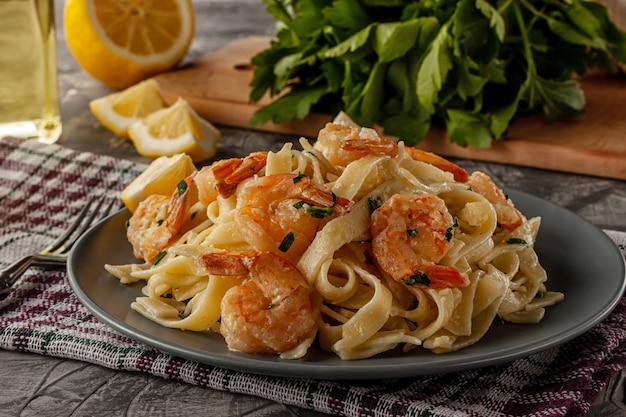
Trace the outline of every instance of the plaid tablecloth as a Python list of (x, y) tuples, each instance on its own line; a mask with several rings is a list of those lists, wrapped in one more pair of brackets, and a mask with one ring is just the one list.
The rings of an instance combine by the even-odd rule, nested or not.
[[(626, 365), (626, 297), (622, 300), (607, 319), (576, 339), (538, 354), (503, 365), (467, 371), (411, 378), (350, 382), (283, 378), (250, 374), (192, 362), (161, 352), (118, 333), (92, 316), (72, 292), (65, 272), (30, 268), (14, 286), (8, 298), (0, 302), (0, 348), (75, 359), (115, 369), (143, 372), (212, 389), (250, 394), (293, 405), (341, 416), (377, 415), (384, 416), (583, 416), (609, 379)], [(128, 161), (69, 150), (57, 145), (43, 145), (36, 142), (5, 138), (0, 141), (0, 267), (4, 267), (12, 260), (50, 242), (64, 231), (90, 194), (107, 194), (111, 200), (145, 167)], [(626, 247), (626, 234), (606, 231), (624, 252)]]

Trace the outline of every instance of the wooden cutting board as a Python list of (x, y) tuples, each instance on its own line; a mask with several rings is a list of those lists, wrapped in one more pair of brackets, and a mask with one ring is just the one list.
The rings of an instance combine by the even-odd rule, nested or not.
[[(444, 131), (440, 129), (432, 129), (428, 136), (420, 143), (419, 147), (446, 156), (505, 163), (626, 180), (626, 78), (601, 76), (584, 78), (582, 85), (587, 100), (586, 113), (578, 118), (555, 122), (548, 122), (540, 115), (518, 119), (511, 126), (506, 140), (496, 142), (491, 149), (477, 149), (460, 147), (449, 142)], [(270, 37), (247, 37), (207, 54), (184, 68), (162, 74), (156, 77), (168, 101), (172, 102), (178, 97), (185, 98), (199, 114), (214, 124), (248, 128), (248, 122), (255, 111), (271, 101), (266, 97), (259, 103), (249, 103), (250, 82), (254, 73), (250, 61), (251, 57), (269, 46)], [(320, 129), (334, 116), (325, 114), (310, 114), (306, 119), (278, 125), (271, 123), (253, 128), (261, 130), (315, 138)]]

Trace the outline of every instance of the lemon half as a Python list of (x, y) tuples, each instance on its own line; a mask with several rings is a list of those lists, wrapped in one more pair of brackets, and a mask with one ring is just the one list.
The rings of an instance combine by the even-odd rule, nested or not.
[(132, 124), (128, 130), (128, 134), (136, 149), (141, 155), (152, 158), (163, 156), (169, 156), (179, 153), (184, 153), (190, 156), (194, 162), (198, 163), (213, 157), (216, 153), (217, 145), (221, 140), (221, 132), (212, 124), (199, 116), (184, 99), (179, 98), (172, 106), (156, 111), (139, 121)]
[(113, 88), (122, 89), (171, 68), (184, 57), (194, 36), (195, 26), (195, 17), (191, 0), (67, 0), (64, 12), (64, 25), (68, 47), (82, 68), (96, 79)]

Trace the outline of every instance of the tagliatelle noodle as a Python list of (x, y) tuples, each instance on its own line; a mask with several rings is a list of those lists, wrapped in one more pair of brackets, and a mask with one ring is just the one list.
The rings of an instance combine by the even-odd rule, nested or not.
[[(534, 251), (534, 244), (540, 224), (540, 218), (524, 219), (520, 226), (511, 231), (499, 228), (495, 206), (465, 183), (455, 181), (452, 174), (426, 162), (412, 159), (400, 142), (395, 155), (371, 154), (356, 158), (345, 166), (335, 166), (324, 157), (325, 145), (319, 141), (312, 146), (306, 139), (300, 139), (301, 150), (295, 150), (290, 143), (277, 152), (268, 152), (266, 166), (250, 178), (243, 180), (233, 195), (226, 198), (219, 196), (205, 207), (206, 218), (171, 242), (159, 264), (107, 265), (106, 269), (124, 284), (145, 281), (144, 293), (130, 306), (149, 319), (167, 327), (198, 331), (210, 330), (220, 333), (220, 302), (229, 289), (242, 283), (245, 277), (210, 275), (196, 260), (200, 254), (210, 252), (228, 252), (253, 249), (235, 220), (242, 190), (262, 177), (283, 174), (305, 176), (315, 183), (330, 189), (336, 196), (354, 202), (349, 211), (326, 222), (298, 259), (296, 265), (311, 287), (311, 305), (316, 325), (294, 348), (280, 354), (287, 359), (301, 358), (316, 344), (346, 360), (357, 360), (395, 349), (400, 354), (417, 348), (428, 349), (436, 353), (450, 352), (479, 342), (495, 321), (500, 319), (517, 323), (538, 323), (543, 317), (545, 308), (563, 299), (563, 294), (546, 291), (547, 276)], [(394, 280), (372, 260), (371, 226), (373, 203), (383, 203), (395, 194), (432, 195), (442, 199), (456, 223), (449, 227), (450, 246), (437, 264), (454, 268), (467, 276), (466, 285), (453, 288), (431, 288), (426, 285), (411, 285)], [(376, 134), (370, 129), (362, 129), (361, 136), (376, 140)]]

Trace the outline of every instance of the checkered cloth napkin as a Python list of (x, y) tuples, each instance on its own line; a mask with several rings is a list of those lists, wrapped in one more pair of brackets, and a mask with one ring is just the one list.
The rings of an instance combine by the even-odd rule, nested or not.
[[(24, 351), (85, 361), (115, 369), (143, 372), (212, 389), (244, 393), (339, 416), (375, 415), (382, 416), (583, 416), (609, 379), (626, 365), (626, 297), (622, 300), (607, 319), (576, 339), (538, 354), (498, 366), (453, 373), (387, 380), (350, 382), (285, 378), (249, 374), (188, 361), (159, 351), (122, 335), (99, 321), (82, 304), (71, 290), (65, 271), (30, 268), (15, 285), (7, 299), (0, 301), (0, 347), (9, 350)], [(131, 162), (66, 149), (57, 145), (43, 145), (36, 142), (5, 138), (0, 142), (0, 267), (4, 267), (11, 261), (50, 242), (67, 228), (75, 214), (91, 194), (107, 194), (112, 200), (145, 167)], [(626, 233), (607, 232), (625, 252)]]

